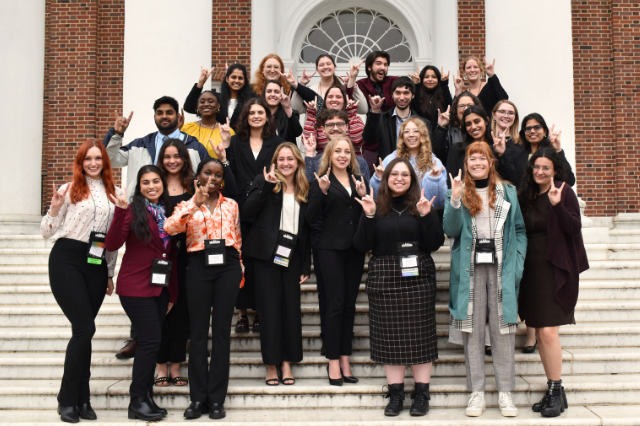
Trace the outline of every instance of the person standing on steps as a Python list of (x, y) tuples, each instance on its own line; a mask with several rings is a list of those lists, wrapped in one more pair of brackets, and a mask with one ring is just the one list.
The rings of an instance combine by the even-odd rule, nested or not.
[(111, 296), (114, 288), (113, 279), (118, 252), (107, 252), (104, 247), (105, 237), (114, 215), (115, 207), (108, 197), (122, 194), (121, 190), (114, 185), (110, 163), (105, 147), (96, 140), (88, 140), (81, 145), (73, 163), (73, 180), (54, 191), (49, 210), (41, 221), (41, 233), (44, 239), (52, 238), (59, 231), (49, 257), (48, 267), (51, 290), (58, 304), (71, 324), (72, 334), (65, 355), (64, 371), (58, 396), (58, 413), (64, 422), (77, 423), (79, 419), (94, 420), (98, 417), (90, 405), (91, 341), (96, 330), (95, 319), (106, 295)]
[(435, 264), (430, 253), (438, 250), (444, 242), (445, 238), (441, 223), (433, 204), (437, 197), (426, 198), (411, 163), (403, 158), (395, 158), (388, 164), (383, 174), (376, 201), (372, 187), (369, 195), (357, 201), (364, 207), (354, 239), (354, 246), (362, 252), (373, 251), (369, 264), (366, 288), (369, 301), (369, 313), (371, 360), (384, 365), (388, 384), (387, 396), (390, 400), (384, 412), (387, 417), (401, 414), (404, 397), (404, 377), (407, 364), (411, 366), (415, 384), (411, 397), (413, 401), (410, 412), (412, 416), (425, 416), (429, 409), (429, 386), (433, 361), (438, 360), (435, 308), (437, 290)]
[[(231, 334), (230, 324), (239, 290), (244, 284), (242, 274), (240, 222), (238, 205), (235, 201), (223, 196), (219, 191), (223, 181), (228, 182), (234, 179), (233, 172), (224, 160), (209, 158), (202, 161), (198, 166), (194, 183), (195, 195), (187, 201), (183, 201), (174, 208), (173, 215), (165, 221), (165, 230), (172, 236), (186, 231), (188, 258), (186, 285), (191, 331), (191, 340), (188, 371), (191, 403), (184, 413), (186, 419), (195, 419), (208, 412), (211, 419), (222, 419), (226, 414), (224, 407), (229, 381)], [(207, 369), (207, 350), (210, 325), (212, 336), (210, 365)], [(225, 156), (221, 149), (218, 155)]]
[(322, 216), (322, 227), (318, 244), (319, 267), (323, 272), (326, 298), (326, 333), (324, 341), (326, 357), (329, 361), (327, 368), (330, 385), (342, 386), (344, 380), (348, 383), (357, 383), (358, 379), (353, 377), (349, 360), (352, 350), (353, 331), (355, 316), (355, 306), (364, 267), (365, 253), (353, 246), (353, 239), (363, 207), (354, 198), (367, 195), (368, 186), (359, 172), (353, 145), (347, 137), (340, 137), (331, 140), (325, 149), (316, 179), (311, 183), (309, 203), (307, 210), (307, 220), (313, 224)]
[[(458, 71), (454, 80), (455, 92), (456, 97), (464, 91), (464, 83), (463, 78), (469, 82), (469, 86), (466, 90), (470, 91), (474, 95), (478, 97), (485, 111), (489, 112), (493, 111), (495, 104), (501, 100), (508, 100), (509, 96), (502, 86), (495, 72), (495, 59), (491, 62), (487, 61), (486, 57), (483, 57), (483, 62), (477, 57), (472, 55), (467, 57), (463, 65), (464, 77), (461, 78)], [(486, 74), (486, 82), (481, 81)]]
[(445, 111), (449, 108), (452, 102), (451, 93), (448, 88), (449, 78), (449, 72), (444, 73), (442, 67), (440, 71), (434, 65), (427, 65), (422, 70), (410, 75), (416, 86), (415, 95), (411, 103), (411, 107), (422, 117), (432, 123), (436, 123), (438, 118), (438, 110)]
[(254, 76), (253, 90), (255, 94), (262, 95), (268, 81), (277, 81), (282, 88), (282, 92), (290, 93), (292, 89), (287, 81), (282, 75), (284, 71), (284, 65), (281, 58), (275, 54), (267, 54), (261, 61), (258, 68), (255, 73)]
[(180, 130), (185, 133), (196, 138), (206, 149), (210, 157), (217, 158), (215, 147), (221, 143), (225, 143), (227, 149), (231, 135), (232, 137), (236, 133), (230, 128), (228, 118), (222, 122), (218, 122), (216, 118), (221, 108), (220, 93), (206, 90), (202, 92), (198, 99), (196, 114), (201, 120), (184, 124)]
[(304, 173), (304, 160), (295, 143), (285, 142), (277, 146), (269, 171), (263, 168), (263, 174), (256, 177), (244, 205), (243, 215), (254, 223), (244, 242), (244, 253), (255, 258), (256, 286), (256, 299), (261, 316), (260, 344), (263, 362), (267, 367), (266, 384), (272, 386), (280, 384), (291, 385), (295, 383), (291, 369), (291, 363), (298, 363), (303, 359), (300, 287), (310, 276), (311, 258), (311, 245), (309, 227), (306, 218), (309, 185)]
[(518, 317), (517, 300), (527, 247), (526, 232), (515, 189), (511, 184), (501, 181), (495, 167), (495, 160), (489, 144), (482, 142), (474, 142), (466, 150), (464, 184), (461, 169), (455, 179), (450, 175), (452, 183), (445, 205), (443, 224), (445, 234), (455, 240), (451, 250), (450, 295), (449, 308), (451, 315), (450, 324), (453, 328), (462, 332), (467, 374), (467, 384), (470, 395), (466, 416), (479, 417), (486, 408), (484, 395), (485, 387), (485, 362), (484, 358), (485, 324), (489, 322), (495, 378), (499, 396), (498, 401), (502, 416), (515, 417), (518, 412), (511, 398), (511, 392), (515, 387), (515, 370), (514, 347)]
[(391, 87), (394, 81), (400, 77), (394, 76), (387, 76), (390, 62), (390, 55), (384, 51), (374, 51), (368, 55), (365, 61), (365, 70), (367, 77), (356, 81), (357, 84), (364, 96), (365, 100), (369, 103), (369, 108), (373, 107), (370, 102), (370, 99), (376, 96), (382, 99), (381, 111), (385, 112), (395, 107), (394, 99), (392, 95), (393, 91)]
[(543, 417), (557, 417), (569, 407), (561, 380), (562, 360), (562, 351), (558, 327), (568, 324), (575, 324), (574, 312), (578, 297), (580, 274), (589, 268), (587, 256), (582, 237), (580, 209), (576, 195), (565, 182), (563, 160), (551, 146), (537, 150), (528, 162), (523, 181), (519, 189), (519, 199), (527, 232), (528, 244), (519, 299), (519, 315), (528, 327), (534, 328), (542, 362), (548, 382), (548, 391), (540, 401), (532, 406), (533, 412), (540, 412)]
[(271, 114), (275, 121), (276, 125), (276, 134), (287, 141), (296, 142), (296, 138), (302, 134), (303, 130), (300, 121), (300, 115), (297, 110), (292, 109), (291, 104), (290, 96), (285, 93), (284, 88), (280, 82), (276, 80), (269, 80), (265, 85), (261, 94), (263, 99), (269, 107)]

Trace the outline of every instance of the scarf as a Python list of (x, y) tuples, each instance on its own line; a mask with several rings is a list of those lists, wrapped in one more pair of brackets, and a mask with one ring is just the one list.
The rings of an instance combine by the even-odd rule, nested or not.
[(153, 204), (147, 199), (146, 201), (147, 209), (153, 217), (156, 223), (158, 228), (158, 232), (159, 236), (163, 242), (164, 247), (165, 251), (168, 247), (171, 239), (171, 236), (166, 232), (164, 228), (164, 224), (166, 219), (165, 212), (165, 208), (161, 200), (159, 204)]

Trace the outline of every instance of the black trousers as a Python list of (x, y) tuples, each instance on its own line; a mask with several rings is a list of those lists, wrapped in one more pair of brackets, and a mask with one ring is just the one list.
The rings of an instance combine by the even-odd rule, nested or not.
[[(256, 309), (255, 284), (255, 267), (254, 265), (255, 259), (248, 256), (243, 256), (244, 274), (245, 284), (239, 291), (235, 305), (236, 309)], [(244, 239), (248, 234), (251, 228), (252, 224), (248, 222), (241, 222), (241, 234)]]
[[(224, 403), (229, 383), (231, 324), (242, 276), (238, 253), (233, 247), (227, 247), (226, 265), (214, 266), (206, 266), (204, 251), (190, 253), (187, 274), (187, 294), (189, 309), (191, 332), (191, 338), (188, 375), (189, 375), (191, 401), (215, 403)], [(212, 349), (209, 368), (207, 368), (207, 349), (209, 326), (211, 323), (212, 341)]]
[(87, 257), (88, 244), (80, 241), (64, 238), (59, 238), (51, 251), (49, 259), (49, 279), (52, 292), (58, 304), (71, 324), (72, 330), (72, 335), (66, 350), (63, 376), (58, 401), (62, 406), (75, 406), (90, 402), (90, 389), (89, 385), (92, 347), (91, 341), (96, 330), (95, 319), (102, 304), (106, 293), (108, 274), (106, 260), (100, 265), (87, 264)]
[(282, 361), (299, 362), (303, 359), (300, 290), (300, 278), (302, 267), (302, 256), (298, 250), (293, 250), (293, 254), (288, 267), (279, 266), (272, 261), (266, 261), (255, 259), (256, 285), (256, 298), (260, 315), (260, 338), (262, 358), (265, 365), (280, 365)]
[(164, 288), (158, 297), (142, 297), (120, 296), (120, 302), (136, 330), (137, 334), (137, 347), (132, 370), (132, 382), (130, 386), (130, 398), (153, 394), (155, 363), (158, 351), (160, 347), (162, 332), (162, 328), (169, 302), (168, 290)]
[(310, 226), (311, 230), (311, 241), (313, 260), (318, 296), (321, 333), (321, 337), (323, 340), (325, 335), (326, 313), (326, 299), (324, 281), (322, 270), (319, 265), (318, 250), (318, 245), (320, 237), (322, 225), (322, 218)]
[(162, 329), (162, 336), (160, 348), (157, 355), (156, 361), (158, 364), (173, 363), (180, 363), (186, 360), (186, 346), (189, 336), (189, 317), (186, 284), (186, 275), (188, 259), (186, 257), (177, 259), (179, 289), (178, 300), (171, 310), (166, 316)]
[(322, 249), (318, 250), (319, 265), (323, 272), (324, 277), (327, 308), (326, 313), (326, 333), (324, 338), (326, 358), (330, 360), (335, 360), (342, 356), (352, 355), (352, 348), (353, 330), (355, 318), (355, 306), (364, 267), (365, 253), (359, 251), (352, 247), (346, 250), (328, 250)]

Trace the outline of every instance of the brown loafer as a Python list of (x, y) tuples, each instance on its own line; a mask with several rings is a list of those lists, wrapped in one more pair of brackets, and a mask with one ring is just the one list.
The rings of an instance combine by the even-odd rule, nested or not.
[(115, 354), (116, 358), (121, 359), (129, 359), (134, 357), (137, 347), (137, 339), (126, 340), (123, 347)]
[(248, 318), (246, 315), (242, 315), (238, 317), (238, 320), (235, 326), (235, 329), (236, 333), (244, 333), (249, 332), (249, 323)]
[(260, 331), (259, 316), (256, 312), (256, 315), (255, 315), (252, 327), (252, 331), (254, 332), (258, 332)]

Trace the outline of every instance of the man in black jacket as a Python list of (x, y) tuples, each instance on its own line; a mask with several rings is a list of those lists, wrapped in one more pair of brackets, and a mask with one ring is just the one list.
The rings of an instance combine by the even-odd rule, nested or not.
[(395, 107), (381, 114), (383, 100), (377, 96), (370, 98), (371, 111), (367, 114), (367, 121), (363, 133), (364, 144), (363, 149), (378, 152), (373, 158), (384, 158), (396, 150), (400, 127), (405, 120), (412, 116), (418, 117), (424, 121), (428, 129), (431, 140), (435, 137), (446, 138), (446, 129), (437, 128), (434, 132), (430, 122), (417, 114), (410, 106), (416, 90), (415, 85), (409, 77), (400, 77), (392, 83), (392, 94)]

